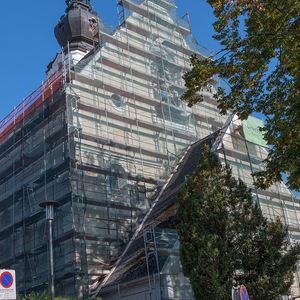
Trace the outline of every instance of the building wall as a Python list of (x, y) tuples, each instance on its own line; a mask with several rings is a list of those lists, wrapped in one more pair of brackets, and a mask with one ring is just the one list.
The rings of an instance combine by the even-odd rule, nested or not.
[[(175, 5), (172, 0), (123, 1), (119, 9), (124, 9), (124, 19), (118, 29), (100, 22), (95, 36), (99, 46), (72, 68), (55, 73), (1, 123), (0, 142), (0, 267), (17, 269), (17, 290), (21, 293), (46, 289), (48, 280), (48, 268), (47, 231), (45, 225), (45, 211), (38, 206), (44, 199), (58, 201), (62, 204), (57, 210), (53, 229), (54, 235), (54, 266), (57, 294), (82, 298), (88, 295), (88, 286), (98, 277), (107, 274), (107, 266), (119, 256), (152, 203), (166, 179), (175, 166), (189, 144), (210, 134), (223, 126), (228, 116), (219, 115), (216, 102), (211, 96), (220, 82), (216, 79), (215, 84), (203, 90), (204, 102), (191, 108), (174, 98), (174, 90), (181, 96), (185, 90), (182, 76), (189, 68), (190, 55), (195, 52), (200, 58), (209, 55), (209, 51), (196, 43), (188, 23), (176, 16)], [(251, 187), (252, 181), (250, 173), (255, 161), (233, 157), (229, 160), (235, 168), (235, 174), (244, 178)], [(297, 227), (298, 208), (289, 200), (284, 200), (287, 208), (281, 215), (292, 221), (291, 226)], [(240, 151), (237, 141), (231, 140), (229, 148), (245, 156), (245, 149)], [(265, 152), (251, 145), (252, 157), (265, 157)], [(284, 187), (282, 192), (276, 194), (272, 203), (280, 202), (279, 195), (290, 196)], [(267, 207), (265, 201), (270, 196), (262, 195), (262, 209)], [(293, 228), (292, 237), (297, 238), (297, 233)], [(167, 93), (167, 99), (162, 98), (162, 91)], [(224, 153), (220, 152), (220, 157), (224, 159)]]
[[(71, 208), (71, 193), (70, 189), (67, 128), (65, 113), (65, 98), (63, 93), (61, 77), (56, 74), (40, 88), (27, 98), (13, 112), (13, 117), (7, 123), (1, 122), (1, 140), (0, 153), (1, 157), (0, 170), (1, 176), (0, 189), (1, 193), (0, 200), (1, 205), (0, 212), (0, 268), (12, 268), (16, 270), (17, 278), (16, 282), (18, 292), (22, 294), (35, 290), (41, 290), (47, 288), (48, 274), (47, 230), (45, 220), (45, 211), (38, 205), (46, 200), (60, 201), (62, 205), (56, 213), (53, 236), (54, 236), (55, 272), (57, 279), (64, 277), (65, 290), (69, 290), (70, 280), (74, 292), (73, 244), (72, 240), (73, 234), (73, 218)], [(72, 274), (69, 278), (65, 274)]]
[[(72, 80), (67, 86), (69, 115), (69, 126), (80, 129), (80, 133), (74, 132), (75, 157), (80, 159), (82, 172), (73, 182), (74, 191), (81, 184), (78, 192), (86, 201), (85, 212), (82, 216), (86, 242), (86, 256), (90, 282), (106, 273), (106, 264), (117, 258), (151, 205), (151, 195), (153, 199), (187, 147), (193, 142), (213, 132), (224, 125), (227, 117), (218, 115), (217, 102), (211, 98), (214, 86), (204, 90), (205, 102), (189, 109), (186, 104), (174, 98), (174, 89), (178, 92), (179, 97), (185, 90), (182, 75), (189, 67), (189, 59), (194, 50), (187, 40), (191, 34), (188, 22), (183, 23), (187, 28), (180, 26), (174, 18), (175, 6), (172, 1), (151, 2), (147, 1), (140, 5), (138, 1), (123, 1), (124, 23), (118, 29), (101, 22), (96, 33), (100, 46), (94, 54), (80, 61), (68, 75)], [(163, 99), (161, 94), (164, 90), (168, 95), (167, 99)], [(199, 58), (204, 55), (198, 52)]]
[(117, 300), (122, 299), (139, 300), (143, 299), (148, 300), (159, 300), (163, 299), (160, 293), (160, 285), (159, 280), (157, 275), (151, 277), (151, 295), (150, 293), (148, 277), (139, 278), (138, 280), (119, 285), (109, 289), (100, 296), (104, 300)]

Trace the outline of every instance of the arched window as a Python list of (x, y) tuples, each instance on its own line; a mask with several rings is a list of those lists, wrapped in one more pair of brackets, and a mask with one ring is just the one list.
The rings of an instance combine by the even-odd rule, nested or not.
[(119, 201), (123, 203), (130, 203), (130, 185), (131, 183), (129, 179), (128, 181), (128, 170), (119, 163), (117, 162), (113, 162), (115, 163), (111, 163), (108, 167), (111, 172), (106, 178), (107, 182), (107, 195), (108, 199), (112, 200), (113, 199), (117, 201)]
[(122, 190), (126, 189), (128, 181), (126, 177), (126, 172), (124, 168), (119, 164), (112, 164), (111, 166), (111, 170), (113, 175), (109, 176), (109, 180), (110, 186), (114, 191), (115, 192), (120, 193), (118, 192), (122, 193)]
[(126, 111), (128, 108), (128, 98), (115, 94), (112, 94), (109, 99), (111, 104), (116, 110), (121, 111)]

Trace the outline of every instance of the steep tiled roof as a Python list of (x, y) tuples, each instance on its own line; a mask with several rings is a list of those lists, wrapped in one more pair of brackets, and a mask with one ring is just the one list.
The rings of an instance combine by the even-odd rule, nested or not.
[[(177, 191), (185, 180), (187, 175), (192, 174), (195, 170), (198, 162), (203, 152), (205, 145), (207, 145), (211, 148), (215, 145), (219, 143), (219, 131), (203, 139), (202, 139), (189, 146), (185, 153), (165, 184), (150, 210), (145, 217), (142, 223), (136, 231), (130, 242), (122, 255), (106, 278), (100, 284), (94, 284), (91, 295), (95, 296), (100, 294), (99, 293), (102, 288), (112, 286), (118, 284), (147, 275), (147, 270), (144, 263), (140, 260), (144, 257), (144, 248), (143, 229), (153, 225), (158, 227), (161, 222), (161, 216), (172, 206), (176, 203), (176, 195)], [(226, 122), (225, 126), (222, 131), (226, 130), (230, 122)], [(136, 263), (138, 259), (141, 262), (137, 265)], [(149, 262), (151, 265), (151, 258)]]

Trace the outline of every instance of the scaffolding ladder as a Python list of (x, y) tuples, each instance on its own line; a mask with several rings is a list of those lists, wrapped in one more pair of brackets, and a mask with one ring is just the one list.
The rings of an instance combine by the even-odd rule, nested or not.
[(155, 259), (157, 267), (158, 280), (160, 283), (160, 277), (159, 264), (157, 251), (155, 233), (154, 225), (152, 223), (152, 227), (144, 228), (143, 231), (144, 242), (146, 261), (148, 277), (149, 289), (150, 300), (158, 300), (156, 292), (155, 295), (154, 293), (155, 298), (152, 298), (152, 290), (155, 290), (155, 274), (153, 274), (153, 288), (151, 282), (151, 278), (149, 264), (149, 257), (153, 255)]

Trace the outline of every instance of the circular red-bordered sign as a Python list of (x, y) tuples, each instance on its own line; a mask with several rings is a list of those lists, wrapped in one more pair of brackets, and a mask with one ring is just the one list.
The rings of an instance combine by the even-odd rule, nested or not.
[(249, 300), (248, 292), (247, 291), (244, 285), (242, 285), (240, 289), (240, 299), (243, 300)]
[(0, 277), (0, 283), (3, 288), (7, 288), (7, 289), (11, 287), (13, 284), (13, 277), (11, 273), (9, 272), (3, 272)]

